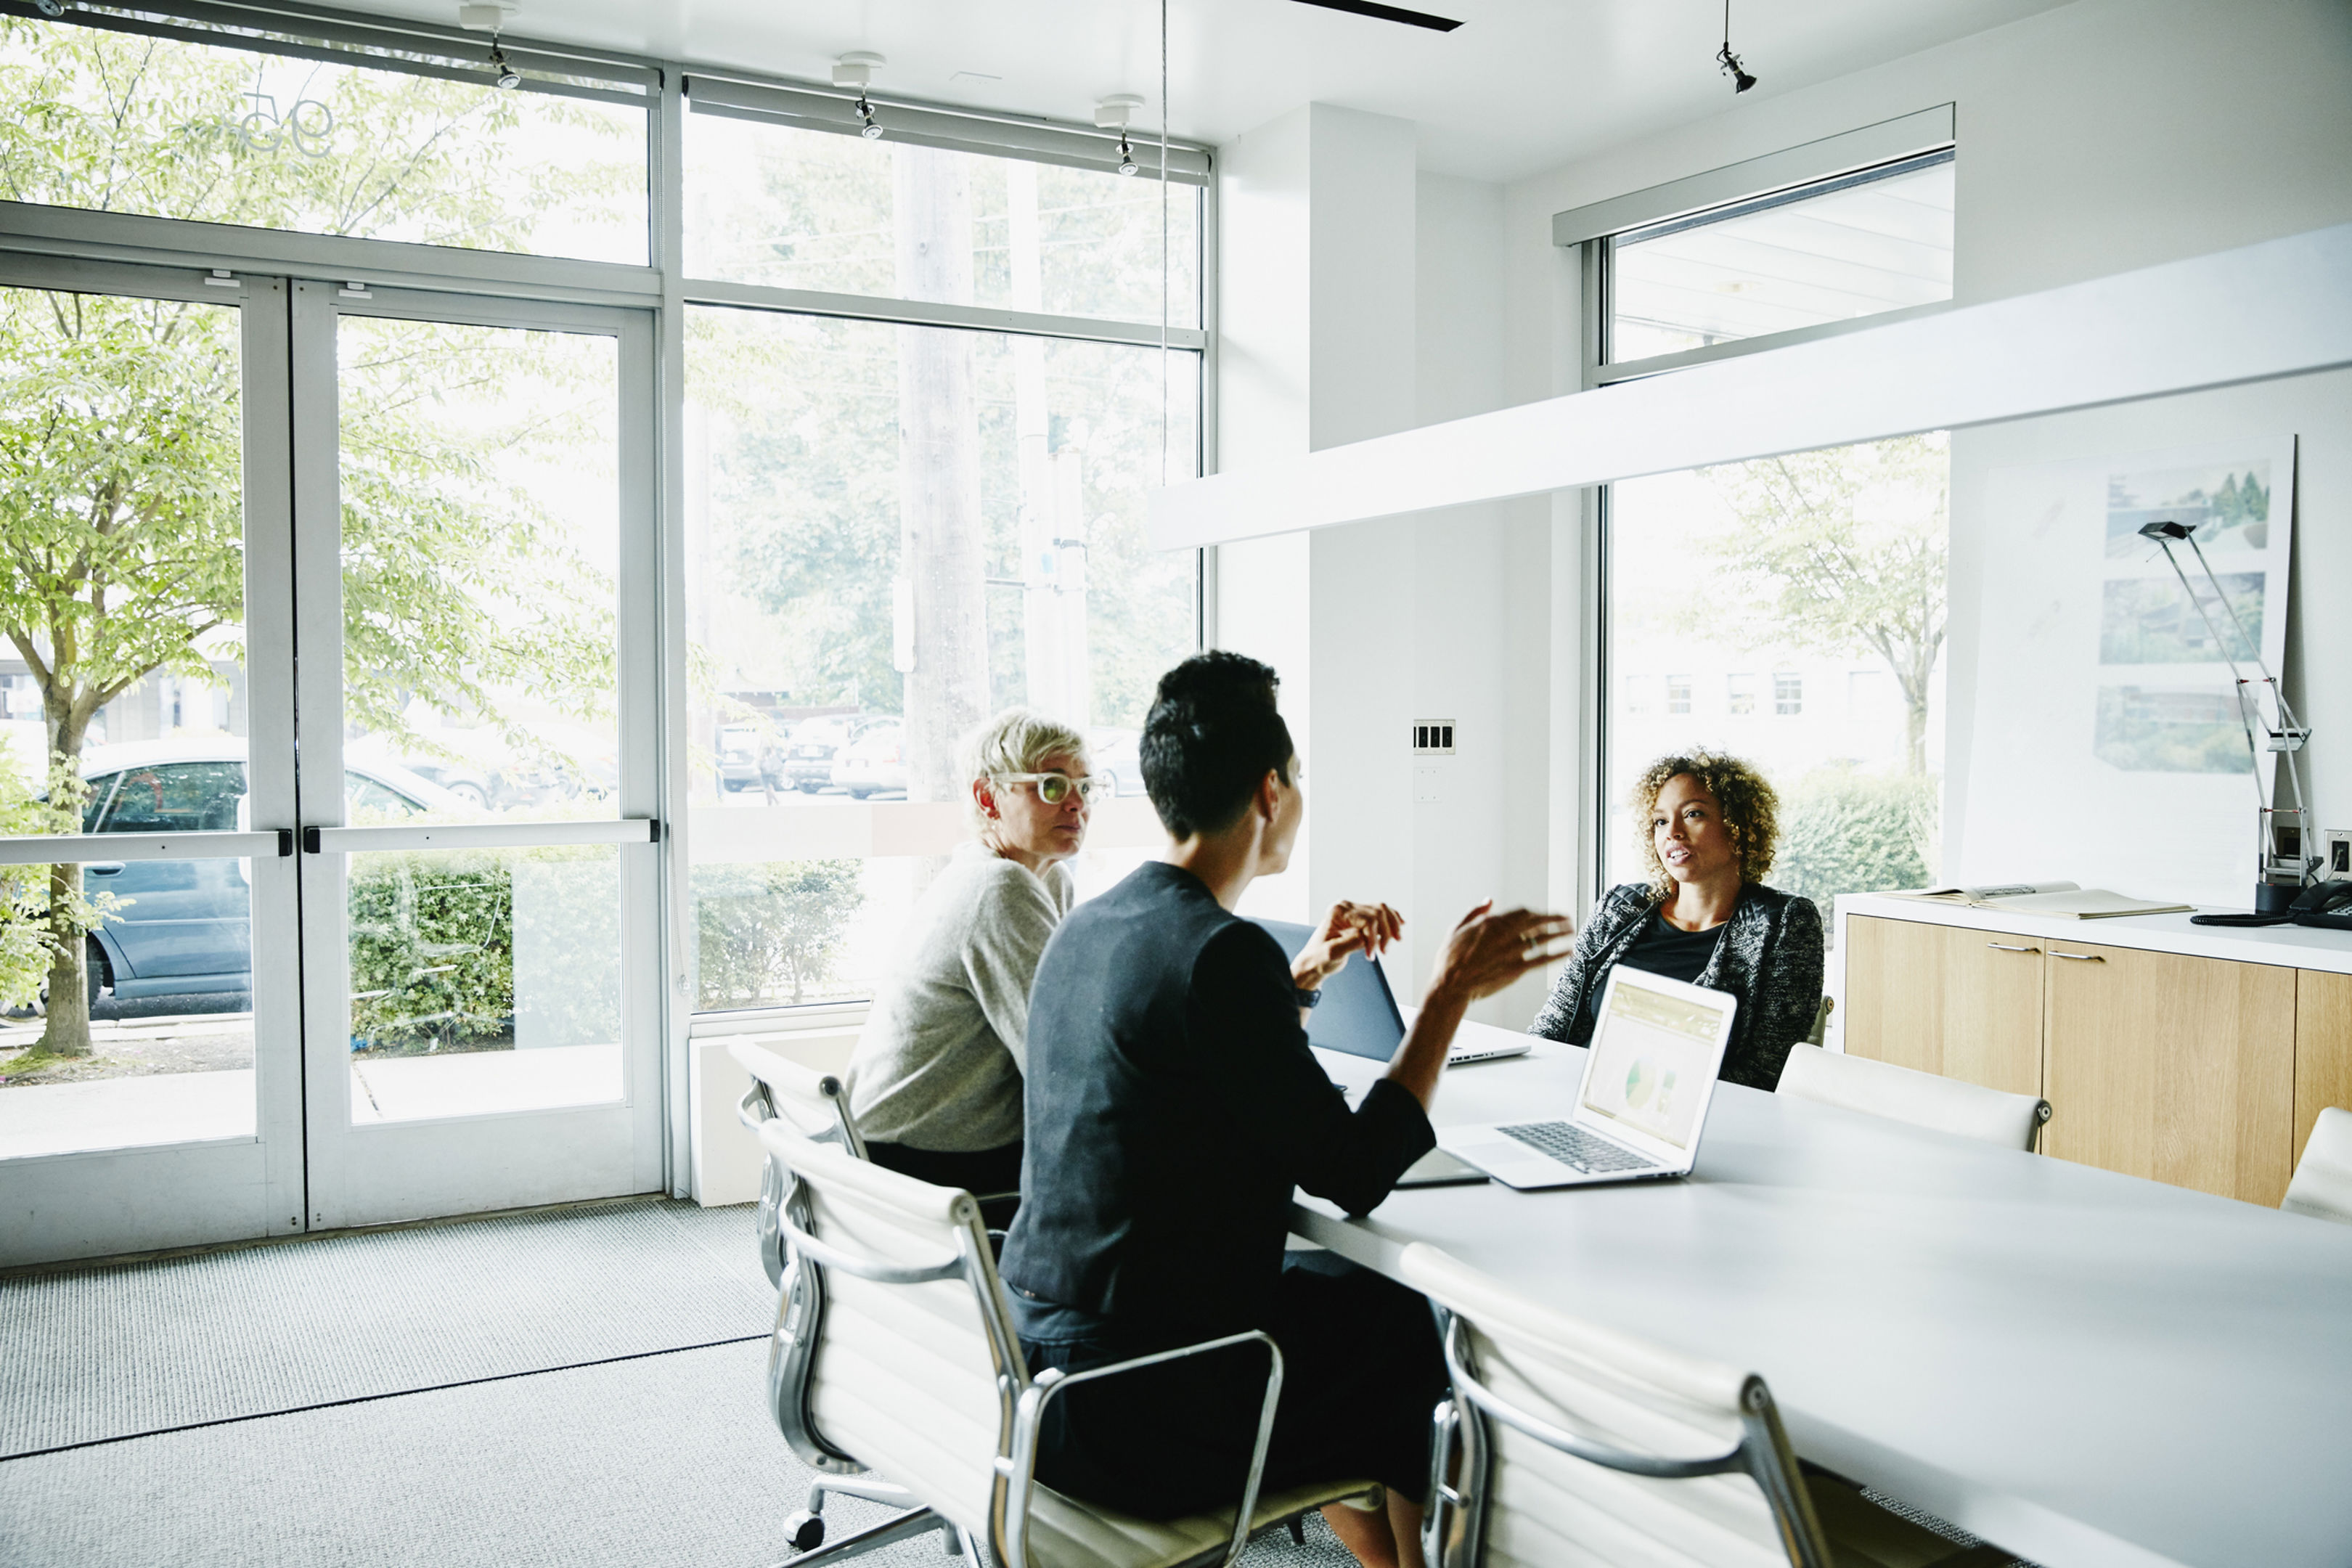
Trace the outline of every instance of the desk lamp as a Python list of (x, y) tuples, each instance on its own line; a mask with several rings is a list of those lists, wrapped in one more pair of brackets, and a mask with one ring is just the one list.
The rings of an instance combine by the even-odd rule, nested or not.
[[(2194, 526), (2168, 521), (2146, 523), (2137, 531), (2158, 544), (2231, 668), (2238, 709), (2253, 762), (2259, 813), (2258, 870), (2254, 905), (2257, 915), (2282, 914), (2320, 860), (2306, 853), (2310, 841), (2306, 806), (2297, 758), (2311, 732), (2293, 713), (2273, 674), (2263, 664), (2256, 640), (2249, 635), (2194, 537)], [(2208, 609), (2192, 586), (2174, 550), (2177, 542), (2188, 543), (2210, 590), (2247, 647), (2260, 676), (2259, 685), (2268, 689), (2276, 723), (2264, 722), (2255, 682), (2243, 676)], [(2275, 775), (2266, 790), (2259, 762), (2265, 752), (2283, 755), (2294, 805), (2274, 806)]]

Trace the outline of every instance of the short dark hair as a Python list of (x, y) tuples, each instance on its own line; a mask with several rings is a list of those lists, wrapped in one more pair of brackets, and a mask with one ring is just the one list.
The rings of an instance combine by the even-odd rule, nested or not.
[(1278, 676), (1268, 665), (1228, 650), (1212, 650), (1189, 658), (1161, 677), (1139, 742), (1139, 763), (1148, 795), (1166, 830), (1177, 839), (1223, 830), (1240, 818), (1267, 772), (1274, 771), (1286, 783), (1295, 746), (1277, 708)]

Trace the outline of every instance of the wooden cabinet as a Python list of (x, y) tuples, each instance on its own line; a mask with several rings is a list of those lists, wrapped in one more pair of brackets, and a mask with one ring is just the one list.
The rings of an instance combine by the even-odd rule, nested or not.
[(2043, 966), (2040, 941), (1920, 922), (1857, 918), (1849, 922), (1845, 963), (1846, 1051), (2014, 1093), (2041, 1094)]
[(2252, 962), (2078, 941), (2042, 921), (2042, 934), (2010, 934), (1958, 924), (1851, 912), (1843, 921), (1843, 1042), (1847, 1052), (2049, 1100), (2054, 1112), (2039, 1142), (2043, 1153), (2271, 1206), (2279, 1203), (2321, 1107), (2352, 1107), (2352, 974), (2297, 968), (2290, 962)]
[(2045, 1154), (2272, 1206), (2283, 1199), (2292, 1169), (2296, 970), (2053, 940), (2046, 942), (2043, 1096), (2054, 1108), (2041, 1145)]
[(2352, 1109), (2352, 975), (2304, 970), (2299, 973), (2296, 1018), (2294, 1158), (2299, 1162), (2319, 1110), (2329, 1106)]

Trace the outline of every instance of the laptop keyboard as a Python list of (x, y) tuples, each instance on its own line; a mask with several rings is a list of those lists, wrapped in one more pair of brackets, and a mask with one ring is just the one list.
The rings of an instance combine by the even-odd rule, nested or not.
[(1563, 1121), (1504, 1126), (1498, 1130), (1514, 1139), (1585, 1173), (1598, 1173), (1655, 1167), (1657, 1161), (1631, 1152)]

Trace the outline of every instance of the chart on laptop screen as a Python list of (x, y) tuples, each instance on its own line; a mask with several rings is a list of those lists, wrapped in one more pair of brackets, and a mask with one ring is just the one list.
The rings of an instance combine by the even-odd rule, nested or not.
[(1587, 1110), (1678, 1148), (1687, 1148), (1714, 1058), (1720, 1012), (1708, 1005), (1621, 981), (1591, 1044), (1595, 1057), (1586, 1079), (1583, 1103)]

